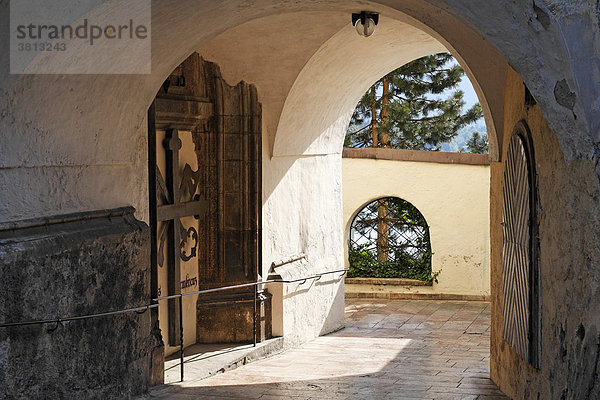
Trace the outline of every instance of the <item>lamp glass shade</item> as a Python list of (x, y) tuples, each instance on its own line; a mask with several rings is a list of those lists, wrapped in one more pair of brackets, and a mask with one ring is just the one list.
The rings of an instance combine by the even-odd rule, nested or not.
[(365, 18), (365, 24), (362, 24), (360, 19), (358, 19), (355, 25), (358, 34), (362, 36), (367, 37), (372, 35), (375, 29), (375, 23), (373, 19), (371, 18)]

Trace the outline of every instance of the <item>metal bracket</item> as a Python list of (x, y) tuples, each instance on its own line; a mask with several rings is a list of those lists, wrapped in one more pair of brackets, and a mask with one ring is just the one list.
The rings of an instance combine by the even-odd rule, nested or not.
[(363, 25), (366, 23), (366, 18), (371, 18), (374, 22), (377, 27), (379, 19), (379, 14), (374, 12), (362, 11), (359, 13), (352, 13), (352, 25), (355, 26), (357, 21), (360, 20)]
[(55, 322), (56, 324), (55, 326), (47, 328), (47, 332), (50, 333), (56, 331), (59, 327), (60, 325), (62, 328), (62, 322), (60, 318), (57, 318)]

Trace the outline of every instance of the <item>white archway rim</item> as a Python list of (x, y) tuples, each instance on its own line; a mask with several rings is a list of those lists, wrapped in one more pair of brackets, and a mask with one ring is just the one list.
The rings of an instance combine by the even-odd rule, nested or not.
[[(335, 34), (317, 50), (298, 75), (287, 97), (281, 114), (273, 147), (273, 157), (300, 156), (340, 153), (350, 118), (358, 101), (368, 88), (383, 75), (413, 60), (427, 55), (448, 51), (444, 45), (430, 35), (415, 27), (404, 22), (382, 16), (375, 34), (367, 39), (357, 35), (355, 29), (348, 24)], [(491, 137), (495, 140), (495, 130), (492, 122), (492, 116), (482, 91), (478, 90), (481, 104), (485, 111)], [(477, 83), (473, 86), (481, 89)]]

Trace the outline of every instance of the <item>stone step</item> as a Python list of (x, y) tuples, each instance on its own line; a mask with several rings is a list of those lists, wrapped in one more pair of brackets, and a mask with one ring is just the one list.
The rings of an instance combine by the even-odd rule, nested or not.
[[(213, 375), (231, 370), (254, 361), (262, 359), (281, 352), (283, 348), (283, 338), (277, 337), (258, 343), (255, 348), (252, 344), (197, 344), (187, 347), (184, 351), (184, 385), (204, 379)], [(172, 386), (181, 384), (180, 379), (180, 365), (179, 352), (166, 357), (165, 364), (165, 384), (151, 388), (148, 394), (140, 399), (159, 397), (164, 390), (172, 391)]]

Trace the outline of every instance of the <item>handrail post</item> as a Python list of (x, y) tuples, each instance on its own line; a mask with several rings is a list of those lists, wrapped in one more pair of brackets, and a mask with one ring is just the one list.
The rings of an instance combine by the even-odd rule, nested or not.
[(183, 298), (181, 294), (179, 297), (179, 310), (180, 332), (180, 379), (182, 383), (184, 380), (184, 342), (183, 321), (183, 317), (182, 304)]
[(254, 294), (254, 309), (253, 328), (253, 346), (256, 347), (257, 339), (257, 301), (258, 281), (257, 284), (253, 286), (255, 287)]

